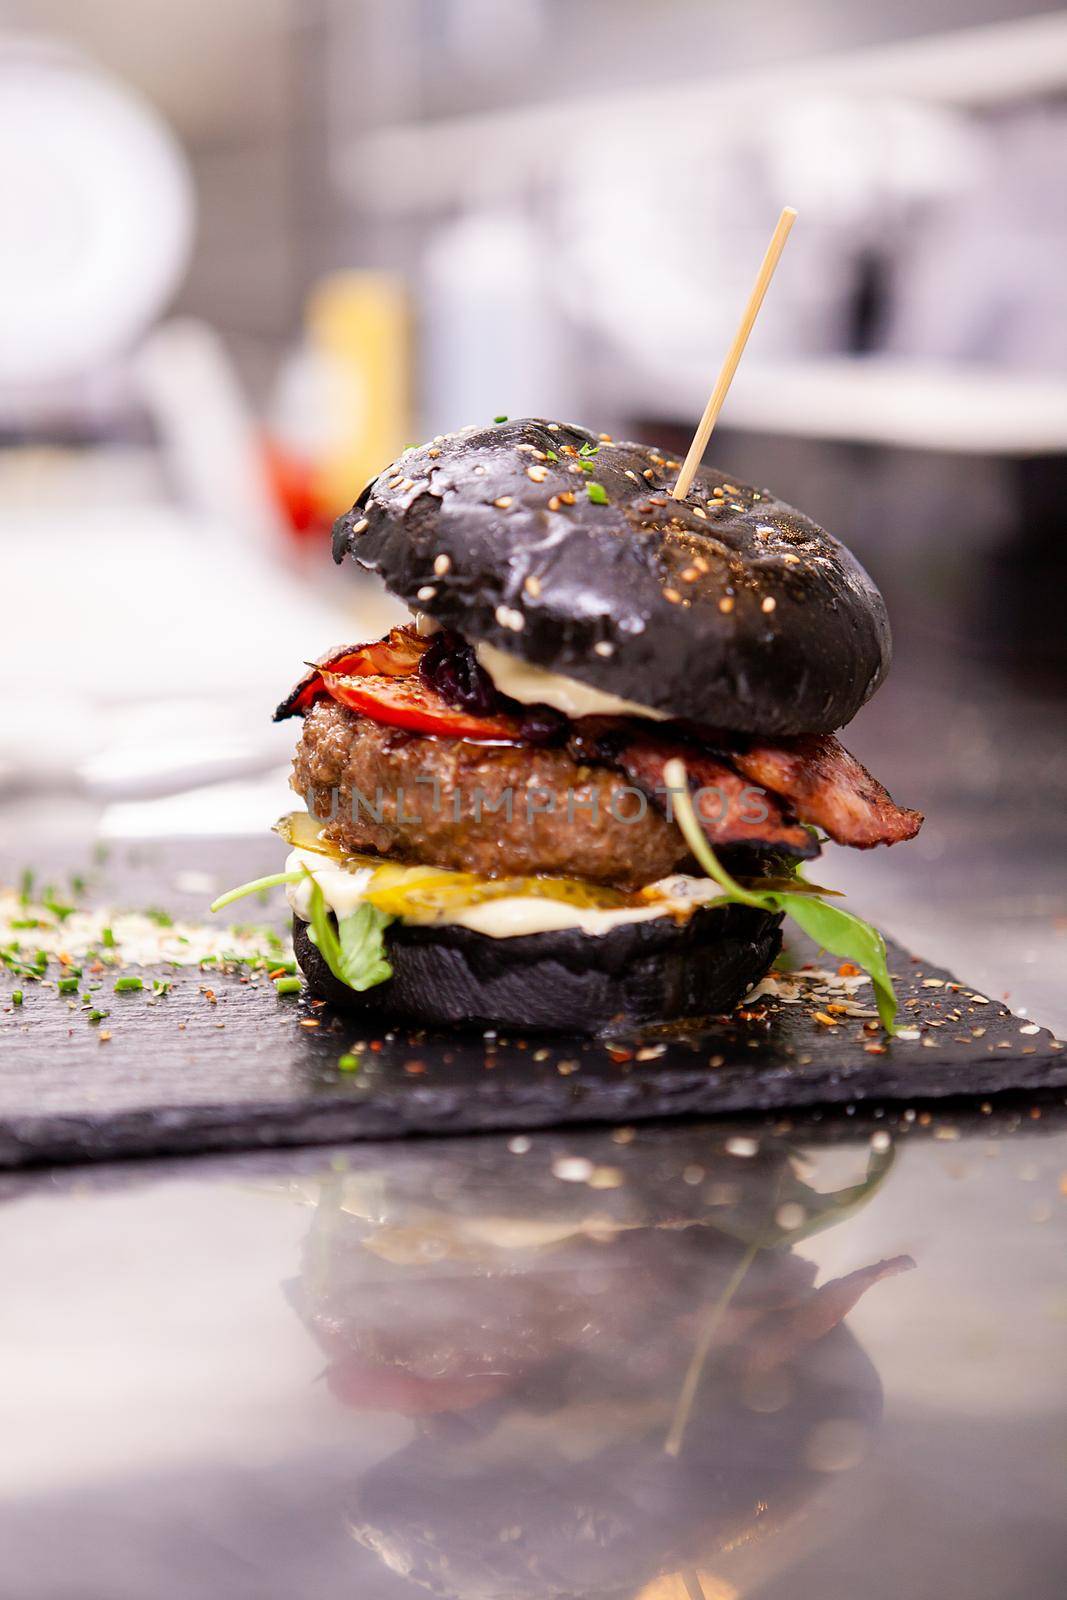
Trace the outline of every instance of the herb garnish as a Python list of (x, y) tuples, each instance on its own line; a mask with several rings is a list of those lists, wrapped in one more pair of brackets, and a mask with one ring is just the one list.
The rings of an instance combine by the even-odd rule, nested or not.
[(724, 890), (723, 898), (710, 904), (737, 903), (789, 915), (821, 948), (854, 962), (870, 975), (880, 1020), (889, 1035), (894, 1034), (897, 1000), (888, 971), (886, 949), (882, 936), (875, 928), (845, 910), (829, 904), (810, 893), (767, 891), (743, 887), (722, 866), (699, 826), (689, 793), (686, 770), (683, 761), (674, 758), (665, 765), (664, 774), (678, 825), (704, 871)]
[(383, 931), (395, 918), (365, 901), (349, 916), (336, 919), (336, 929), (327, 909), (322, 889), (311, 872), (305, 869), (310, 882), (311, 938), (334, 976), (356, 992), (362, 992), (392, 977), (392, 969), (385, 956)]
[(591, 482), (587, 484), (587, 494), (590, 501), (596, 504), (608, 504), (608, 496), (603, 486), (598, 482)]

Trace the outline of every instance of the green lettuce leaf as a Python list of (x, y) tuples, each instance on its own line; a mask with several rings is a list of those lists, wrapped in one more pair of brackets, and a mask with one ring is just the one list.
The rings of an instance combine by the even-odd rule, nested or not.
[(322, 889), (309, 871), (311, 938), (334, 976), (356, 992), (362, 992), (390, 978), (393, 971), (385, 956), (383, 931), (395, 918), (366, 902), (361, 903), (355, 912), (334, 922), (327, 908)]
[(683, 761), (675, 759), (667, 763), (664, 776), (673, 801), (675, 818), (696, 859), (723, 891), (722, 899), (712, 903), (739, 903), (789, 915), (822, 949), (852, 962), (868, 973), (872, 981), (879, 1017), (888, 1034), (893, 1035), (898, 1004), (888, 970), (885, 942), (878, 930), (842, 908), (831, 905), (809, 892), (762, 890), (742, 886), (722, 866), (705, 837), (697, 819), (689, 793), (688, 780)]

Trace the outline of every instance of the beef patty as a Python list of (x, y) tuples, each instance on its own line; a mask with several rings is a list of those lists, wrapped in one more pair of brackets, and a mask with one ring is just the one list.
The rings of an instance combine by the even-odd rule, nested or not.
[(325, 836), (350, 851), (370, 853), (492, 876), (536, 874), (568, 875), (631, 889), (654, 881), (688, 864), (690, 856), (680, 832), (619, 774), (607, 768), (581, 765), (563, 749), (482, 745), (455, 739), (436, 739), (376, 723), (324, 698), (308, 710), (295, 754), (291, 787), (306, 799), (309, 811), (326, 821)]

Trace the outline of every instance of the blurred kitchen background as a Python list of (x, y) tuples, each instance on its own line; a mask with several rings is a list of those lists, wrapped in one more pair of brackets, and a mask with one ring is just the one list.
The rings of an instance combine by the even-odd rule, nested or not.
[[(467, 422), (539, 412), (683, 449), (704, 404), (780, 206), (801, 213), (708, 457), (800, 506), (854, 546), (887, 594), (897, 634), (897, 671), (847, 741), (928, 824), (911, 848), (830, 862), (826, 872), (912, 945), (1034, 1009), (1067, 994), (1067, 703), (1067, 270), (1067, 11), (1027, 1), (949, 0), (858, 6), (839, 0), (78, 0), (7, 0), (0, 12), (0, 580), (5, 601), (0, 639), (0, 871), (72, 860), (94, 837), (160, 839), (215, 833), (257, 837), (282, 807), (292, 730), (268, 719), (307, 655), (380, 627), (391, 605), (355, 572), (333, 569), (325, 530), (375, 470), (408, 441)], [(263, 871), (277, 852), (263, 833)]]

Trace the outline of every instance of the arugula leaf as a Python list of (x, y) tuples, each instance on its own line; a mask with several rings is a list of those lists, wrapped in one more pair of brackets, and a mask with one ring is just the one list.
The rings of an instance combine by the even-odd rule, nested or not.
[(214, 913), (240, 898), (283, 884), (299, 882), (303, 875), (303, 869), (272, 874), (236, 887), (214, 900), (208, 909)]
[(673, 800), (675, 818), (694, 855), (711, 878), (724, 890), (723, 901), (750, 905), (771, 912), (785, 912), (824, 950), (854, 962), (868, 973), (872, 981), (878, 1013), (886, 1032), (893, 1035), (898, 1004), (888, 971), (885, 943), (879, 931), (852, 914), (806, 893), (757, 890), (743, 887), (721, 865), (699, 826), (689, 794), (687, 774), (683, 761), (674, 758), (665, 765), (664, 778)]
[(362, 992), (390, 978), (393, 971), (385, 956), (383, 932), (395, 918), (364, 901), (352, 915), (337, 919), (336, 932), (320, 886), (309, 871), (311, 938), (334, 976), (356, 992)]

